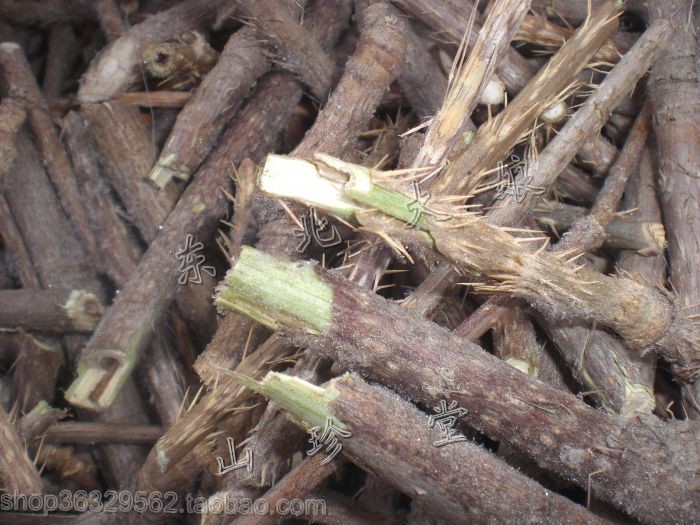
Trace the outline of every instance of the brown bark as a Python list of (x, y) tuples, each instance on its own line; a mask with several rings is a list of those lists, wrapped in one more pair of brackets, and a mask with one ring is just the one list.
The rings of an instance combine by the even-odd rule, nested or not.
[(595, 250), (601, 246), (605, 239), (605, 229), (612, 220), (629, 178), (637, 166), (647, 139), (650, 122), (650, 108), (645, 106), (638, 118), (617, 160), (611, 169), (599, 194), (589, 214), (576, 222), (568, 233), (557, 244), (557, 249), (563, 251), (574, 249), (579, 253)]
[(332, 86), (336, 71), (335, 65), (330, 57), (325, 53), (323, 44), (306, 31), (306, 27), (299, 24), (290, 8), (291, 4), (278, 0), (259, 0), (255, 2), (245, 2), (240, 5), (242, 11), (258, 29), (260, 34), (272, 47), (274, 59), (279, 61), (281, 68), (299, 76), (302, 82), (310, 88), (314, 96), (321, 102), (325, 101)]
[(100, 175), (103, 171), (98, 161), (98, 157), (90, 136), (80, 115), (71, 111), (64, 119), (63, 132), (78, 181), (82, 189), (81, 194), (85, 208), (102, 256), (98, 268), (105, 273), (120, 287), (134, 269), (141, 252), (132, 234), (122, 220), (124, 212), (115, 202), (106, 183)]
[(150, 91), (148, 92), (131, 92), (123, 94), (116, 99), (130, 105), (148, 107), (154, 108), (158, 107), (165, 108), (183, 108), (193, 95), (189, 92), (171, 91)]
[(559, 176), (555, 183), (555, 190), (556, 194), (574, 201), (583, 205), (590, 205), (594, 202), (598, 192), (598, 188), (593, 183), (587, 174), (569, 164)]
[(150, 178), (162, 189), (172, 177), (187, 181), (214, 146), (221, 132), (236, 112), (253, 82), (269, 68), (267, 60), (257, 39), (256, 31), (247, 27), (231, 35), (223, 50), (216, 65), (204, 79), (180, 113), (164, 147), (160, 154), (158, 162), (151, 172)]
[(25, 56), (20, 47), (13, 43), (0, 44), (0, 65), (10, 96), (23, 101), (38, 149), (41, 153), (52, 183), (56, 190), (63, 209), (71, 221), (85, 249), (92, 258), (99, 259), (98, 249), (88, 221), (87, 215), (80, 200), (80, 191), (70, 162), (53, 124), (48, 104), (33, 74)]
[(86, 119), (88, 129), (102, 156), (111, 183), (123, 202), (130, 219), (139, 230), (144, 239), (149, 243), (157, 236), (176, 199), (178, 191), (175, 187), (160, 192), (146, 181), (145, 177), (154, 161), (154, 147), (138, 110), (119, 101), (112, 101), (108, 103), (84, 105), (81, 111)]
[[(141, 255), (141, 249), (121, 219), (123, 213), (114, 201), (102, 179), (98, 176), (101, 170), (89, 135), (79, 115), (72, 111), (66, 116), (64, 131), (78, 178), (85, 188), (83, 201), (89, 216), (103, 255), (101, 270), (111, 277), (117, 287), (122, 287), (135, 268)], [(163, 423), (168, 424), (176, 417), (183, 395), (181, 385), (183, 372), (164, 341), (155, 340), (151, 348), (151, 353), (145, 373), (149, 384), (153, 403)]]
[(0, 103), (0, 144), (0, 187), (4, 186), (4, 181), (6, 174), (11, 168), (16, 156), (16, 148), (15, 144), (16, 136), (18, 132), (24, 124), (26, 117), (26, 113), (22, 103), (18, 100), (9, 97), (4, 99)]
[(369, 6), (361, 15), (359, 21), (362, 33), (354, 54), (346, 66), (343, 76), (333, 92), (326, 107), (333, 110), (321, 111), (312, 127), (306, 135), (301, 145), (295, 149), (295, 155), (308, 158), (319, 151), (340, 155), (352, 147), (357, 136), (374, 112), (385, 90), (391, 82), (403, 69), (405, 57), (405, 40), (401, 32), (398, 19), (390, 14), (389, 7), (382, 4)]
[(36, 151), (25, 134), (20, 133), (17, 139), (17, 158), (12, 169), (7, 175), (5, 193), (10, 209), (38, 275), (40, 283), (44, 288), (83, 288), (96, 289), (96, 282), (89, 262), (82, 247), (72, 233), (71, 226), (63, 211), (40, 161)]
[(121, 36), (125, 32), (126, 28), (122, 18), (122, 14), (120, 9), (115, 0), (96, 0), (94, 7), (102, 30), (108, 42), (113, 42)]
[(13, 364), (12, 376), (17, 386), (17, 405), (21, 412), (27, 412), (35, 406), (41, 400), (51, 401), (55, 397), (56, 385), (59, 371), (64, 363), (64, 357), (62, 349), (55, 341), (47, 340), (42, 340), (32, 335), (21, 332), (17, 336), (17, 358)]
[(419, 118), (431, 117), (436, 114), (447, 91), (447, 79), (435, 60), (429, 53), (425, 41), (412, 29), (411, 24), (407, 23), (404, 32), (406, 40), (406, 50), (405, 67), (398, 79), (399, 84), (410, 104), (411, 108)]
[(0, 290), (0, 328), (20, 328), (34, 331), (56, 333), (83, 332), (92, 332), (102, 312), (101, 306), (97, 297), (87, 290), (69, 290), (49, 289), (45, 290), (24, 288), (16, 290)]
[[(353, 144), (356, 136), (370, 118), (385, 89), (401, 68), (403, 56), (401, 36), (396, 30), (396, 20), (385, 16), (385, 9), (382, 5), (365, 10), (366, 26), (357, 48), (328, 104), (332, 111), (322, 111), (315, 124), (296, 151), (310, 154), (317, 148), (340, 155)], [(184, 417), (173, 426), (159, 442), (142, 470), (140, 484), (148, 486), (161, 486), (165, 483), (172, 484), (178, 480), (164, 480), (161, 472), (169, 469), (192, 450), (224, 414), (215, 408), (224, 404), (237, 407), (244, 398), (234, 401), (231, 397), (236, 390), (230, 385), (220, 386), (200, 403), (196, 410)], [(270, 222), (260, 235), (260, 245), (279, 253), (291, 252), (296, 242), (291, 236), (280, 237), (279, 224), (288, 225), (288, 220), (284, 217)], [(244, 368), (254, 366), (257, 371), (256, 359), (265, 361), (266, 355), (277, 353), (279, 357), (288, 355), (289, 349), (274, 338), (265, 342), (266, 353), (259, 349), (251, 357), (255, 358), (252, 365), (241, 362)], [(291, 100), (288, 115), (298, 100), (298, 87), (294, 84), (295, 89), (285, 86), (286, 90), (274, 100)], [(278, 218), (282, 212), (276, 205), (271, 211), (267, 211), (264, 216)], [(223, 321), (236, 326), (243, 317), (230, 315)], [(231, 344), (218, 337), (223, 331), (219, 329), (212, 344)], [(249, 333), (247, 328), (238, 334)], [(280, 231), (290, 231), (287, 226)]]
[(4, 489), (8, 492), (15, 491), (20, 494), (26, 494), (43, 493), (44, 485), (34, 465), (27, 455), (24, 446), (15, 429), (5, 409), (0, 404), (0, 457), (4, 458), (0, 466), (0, 478), (2, 478)]
[[(125, 284), (122, 292), (103, 318), (98, 328), (83, 352), (83, 359), (88, 359), (103, 371), (106, 382), (114, 378), (117, 370), (105, 368), (93, 359), (103, 354), (122, 366), (130, 367), (132, 351), (138, 358), (151, 339), (154, 323), (162, 317), (177, 291), (178, 262), (175, 255), (187, 234), (193, 235), (195, 239), (205, 236), (214, 229), (227, 210), (227, 199), (223, 193), (212, 189), (226, 188), (230, 183), (229, 174), (230, 166), (240, 162), (245, 154), (257, 156), (264, 154), (275, 135), (268, 132), (286, 116), (282, 111), (268, 122), (252, 112), (264, 108), (258, 104), (272, 100), (261, 97), (253, 105), (249, 104), (234, 125), (230, 127), (222, 138), (219, 146), (198, 173), (198, 178), (190, 185), (165, 223), (161, 232), (141, 259), (136, 271)], [(291, 80), (274, 74), (267, 81), (266, 96), (278, 95), (290, 90)], [(80, 402), (95, 407), (99, 406), (98, 399), (104, 385), (94, 384), (89, 397), (81, 396)], [(200, 212), (192, 214), (195, 205)], [(126, 368), (117, 373), (130, 373)]]
[(63, 24), (53, 24), (49, 31), (46, 64), (42, 81), (42, 89), (46, 98), (50, 100), (59, 98), (62, 94), (66, 81), (71, 74), (79, 51), (78, 44), (75, 33), (71, 25)]
[[(311, 457), (305, 458), (291, 477), (285, 476), (290, 467), (292, 454), (302, 446), (305, 435), (294, 428), (276, 404), (272, 403), (267, 406), (266, 411), (246, 441), (246, 447), (251, 450), (255, 457), (266, 457), (265, 465), (257, 465), (250, 474), (241, 470), (229, 474), (219, 493), (211, 497), (233, 497), (241, 490), (254, 489), (258, 491), (262, 488), (272, 486), (268, 494), (275, 500), (286, 495), (290, 490), (295, 492), (299, 498), (303, 497), (334, 470), (333, 465), (320, 466), (320, 470), (311, 475), (312, 469), (319, 469), (318, 462)], [(355, 265), (347, 265), (342, 269), (351, 281), (366, 289), (375, 290), (377, 283), (375, 274), (376, 268), (384, 268), (391, 257), (390, 249), (381, 243), (372, 243), (364, 249), (363, 256)], [(291, 370), (290, 374), (316, 384), (327, 378), (328, 361), (316, 355), (303, 355)], [(259, 523), (268, 523), (272, 517), (263, 518), (257, 517), (252, 522)], [(219, 522), (212, 515), (205, 520), (207, 525)], [(304, 483), (299, 485), (299, 477), (303, 477)], [(285, 484), (275, 484), (278, 478), (284, 478), (279, 481)]]
[(35, 288), (40, 285), (37, 275), (32, 262), (28, 254), (26, 246), (13, 217), (8, 203), (4, 196), (0, 193), (0, 225), (1, 237), (5, 253), (11, 263), (9, 268), (10, 272), (15, 275), (22, 286)]
[[(700, 203), (700, 183), (698, 177), (700, 170), (700, 87), (696, 60), (698, 51), (696, 30), (691, 23), (693, 2), (685, 0), (651, 1), (647, 2), (651, 20), (666, 19), (671, 21), (674, 34), (652, 69), (649, 84), (649, 91), (653, 107), (653, 123), (657, 146), (658, 168), (658, 181), (665, 224), (668, 234), (668, 252), (671, 283), (678, 297), (681, 308), (697, 310), (700, 299)], [(692, 409), (687, 412), (695, 418), (700, 418), (700, 383), (686, 390), (692, 399), (687, 400)], [(694, 312), (686, 310), (687, 315)]]
[(144, 50), (150, 44), (169, 40), (189, 31), (203, 27), (212, 22), (217, 10), (227, 4), (229, 0), (185, 0), (167, 10), (152, 16), (132, 27), (119, 38), (107, 46), (92, 63), (84, 75), (78, 94), (78, 99), (81, 104), (102, 102), (116, 97), (133, 85), (143, 80), (139, 68)]
[[(697, 430), (694, 423), (680, 422), (670, 425), (648, 418), (624, 421), (592, 409), (573, 396), (532, 379), (434, 324), (409, 315), (396, 304), (352, 286), (337, 276), (316, 267), (315, 272), (332, 291), (331, 325), (325, 325), (319, 335), (308, 335), (311, 326), (297, 320), (292, 324), (278, 318), (293, 342), (337, 361), (339, 365), (390, 386), (413, 400), (434, 404), (443, 399), (455, 401), (468, 412), (464, 417), (469, 424), (493, 439), (507, 443), (533, 458), (540, 465), (584, 487), (589, 486), (593, 494), (645, 522), (662, 523), (692, 518), (694, 464), (698, 461), (686, 454), (698, 455), (697, 447), (691, 444)], [(228, 297), (241, 304), (256, 304), (240, 288), (227, 290)], [(653, 479), (642, 475), (650, 469), (657, 473)], [(275, 320), (275, 311), (265, 310)]]
[(54, 23), (82, 23), (94, 19), (94, 12), (89, 2), (82, 0), (32, 0), (28, 1), (18, 0), (1, 0), (0, 5), (0, 17), (14, 24), (28, 26), (39, 26)]
[[(548, 188), (557, 176), (568, 164), (580, 145), (588, 138), (596, 134), (604, 124), (618, 102), (633, 89), (637, 82), (649, 68), (669, 36), (667, 22), (659, 21), (650, 27), (630, 51), (606, 77), (602, 84), (583, 104), (557, 135), (538, 156), (536, 160), (528, 163), (523, 181), (536, 188)], [(518, 218), (530, 212), (538, 196), (533, 192), (526, 192), (525, 198), (516, 202), (513, 192), (509, 191), (496, 201), (497, 208), (489, 213), (490, 220), (499, 224), (513, 225), (519, 223)]]
[[(295, 151), (297, 155), (310, 157), (317, 151), (323, 151), (337, 155), (344, 155), (353, 146), (357, 136), (371, 117), (384, 92), (402, 69), (405, 55), (405, 47), (400, 24), (395, 16), (387, 16), (391, 13), (389, 5), (380, 4), (365, 11), (365, 26), (355, 51), (346, 68), (325, 109), (320, 112), (314, 124)], [(226, 334), (239, 333), (249, 334), (254, 329), (254, 337), (262, 337), (259, 328), (242, 316), (227, 315), (199, 362), (198, 372), (205, 383), (209, 383), (218, 373), (206, 369), (209, 364), (220, 364), (227, 368), (238, 362), (247, 344), (247, 338), (237, 337), (234, 345)], [(259, 207), (262, 216), (258, 220), (264, 225), (259, 233), (260, 246), (280, 256), (299, 257), (295, 249), (297, 241), (291, 234), (296, 226), (286, 215), (279, 205), (268, 201)], [(337, 38), (340, 32), (333, 32)]]
[[(6, 196), (36, 269), (41, 285), (46, 288), (84, 288), (98, 290), (95, 275), (84, 251), (71, 231), (70, 224), (62, 211), (48, 179), (40, 164), (37, 154), (26, 136), (19, 134), (17, 142), (18, 157), (14, 167), (7, 177)], [(132, 447), (109, 446), (103, 457), (106, 476), (117, 485), (116, 479), (125, 483), (129, 475), (142, 460), (142, 454)], [(145, 418), (141, 401), (131, 382), (127, 382), (123, 396), (114, 406), (113, 410), (100, 416), (114, 422), (126, 416), (135, 422)], [(73, 351), (83, 340), (67, 341)]]
[[(142, 390), (147, 391), (150, 402), (155, 408), (161, 422), (166, 427), (170, 426), (177, 418), (183, 408), (183, 404), (187, 401), (186, 396), (187, 382), (183, 365), (176, 354), (175, 343), (169, 343), (164, 336), (156, 336), (152, 341), (145, 357), (143, 364), (137, 371), (140, 382), (143, 386)], [(169, 325), (163, 322), (161, 330), (169, 330)], [(177, 312), (173, 312), (172, 317), (181, 317)]]
[[(664, 226), (659, 222), (637, 221), (626, 214), (621, 216), (615, 216), (605, 228), (605, 234), (604, 245), (616, 249), (633, 251), (643, 258), (662, 254), (666, 244)], [(550, 227), (558, 234), (562, 234), (571, 228), (576, 222), (587, 214), (587, 210), (584, 208), (551, 201), (541, 201), (533, 211), (533, 217), (543, 227)]]
[(346, 426), (353, 436), (342, 440), (344, 453), (363, 468), (375, 473), (401, 491), (451, 522), (505, 523), (526, 521), (537, 522), (553, 522), (565, 518), (568, 523), (604, 523), (588, 511), (565, 498), (547, 490), (475, 444), (465, 441), (438, 447), (433, 444), (441, 438), (440, 430), (431, 427), (425, 414), (396, 394), (380, 386), (371, 386), (352, 373), (329, 382), (328, 388), (334, 388), (339, 395), (330, 403), (330, 412)]
[(151, 445), (163, 434), (163, 428), (156, 425), (121, 424), (107, 423), (68, 422), (62, 422), (48, 427), (44, 433), (44, 438), (47, 443), (86, 445), (90, 445), (98, 443), (112, 443), (136, 445)]

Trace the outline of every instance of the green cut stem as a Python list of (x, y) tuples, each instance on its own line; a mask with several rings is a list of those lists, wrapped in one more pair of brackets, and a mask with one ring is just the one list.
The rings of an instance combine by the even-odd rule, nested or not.
[(330, 412), (330, 404), (339, 396), (339, 392), (334, 388), (332, 382), (325, 389), (297, 377), (275, 372), (269, 372), (262, 381), (258, 381), (246, 375), (221, 369), (223, 373), (231, 376), (246, 386), (262, 394), (270, 400), (275, 402), (287, 412), (289, 417), (298, 425), (306, 430), (316, 427), (324, 427), (329, 422), (344, 431), (347, 427)]
[(325, 332), (330, 326), (333, 295), (332, 289), (319, 277), (310, 263), (281, 261), (263, 252), (244, 246), (217, 292), (215, 303), (218, 307), (238, 312), (251, 318), (272, 329), (276, 330), (284, 326), (291, 326), (316, 334)]

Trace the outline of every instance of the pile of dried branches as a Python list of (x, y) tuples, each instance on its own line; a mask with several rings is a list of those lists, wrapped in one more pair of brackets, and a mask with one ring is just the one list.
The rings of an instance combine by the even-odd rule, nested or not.
[(179, 0), (0, 0), (0, 520), (4, 523), (486, 523), (690, 523), (697, 520), (700, 398), (700, 100), (697, 53), (698, 9), (692, 0), (490, 0)]

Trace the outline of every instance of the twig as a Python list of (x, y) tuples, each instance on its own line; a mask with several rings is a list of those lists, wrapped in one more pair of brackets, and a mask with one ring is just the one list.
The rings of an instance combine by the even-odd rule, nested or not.
[(156, 164), (150, 172), (148, 177), (162, 189), (173, 177), (186, 181), (214, 146), (222, 130), (236, 112), (253, 82), (269, 68), (268, 62), (257, 39), (255, 30), (245, 27), (232, 35), (223, 50), (216, 65), (204, 79), (180, 113)]
[[(341, 431), (351, 434), (341, 440), (343, 453), (365, 469), (369, 470), (451, 522), (478, 521), (495, 518), (499, 521), (508, 522), (518, 520), (547, 521), (564, 512), (571, 523), (588, 523), (598, 521), (588, 511), (561, 496), (556, 496), (478, 446), (465, 440), (451, 445), (449, 451), (434, 444), (441, 439), (441, 432), (428, 421), (425, 414), (397, 395), (379, 386), (370, 386), (355, 374), (347, 374), (319, 388), (300, 379), (282, 374), (271, 373), (260, 383), (243, 377), (240, 381), (273, 400), (290, 413), (291, 419), (304, 428), (323, 427), (331, 422)], [(376, 421), (382, 421), (382, 426), (377, 428)], [(463, 472), (470, 472), (470, 476), (464, 477)]]
[[(274, 115), (268, 123), (252, 112), (262, 108), (270, 101), (262, 96), (249, 104), (234, 125), (230, 127), (222, 138), (218, 147), (198, 173), (198, 178), (189, 186), (164, 224), (161, 232), (141, 259), (137, 270), (125, 284), (121, 294), (104, 317), (83, 353), (83, 359), (88, 366), (82, 375), (77, 378), (67, 393), (67, 398), (73, 403), (100, 409), (108, 407), (119, 392), (123, 378), (128, 376), (151, 339), (153, 323), (163, 316), (177, 290), (178, 263), (175, 254), (188, 233), (198, 238), (213, 230), (227, 208), (227, 199), (223, 193), (212, 189), (226, 188), (230, 183), (229, 170), (247, 154), (261, 156), (273, 138), (266, 133), (278, 122), (283, 121), (284, 114)], [(281, 96), (291, 88), (283, 77), (268, 77), (265, 96)], [(108, 360), (101, 364), (99, 357), (103, 355)], [(107, 366), (110, 361), (118, 366), (111, 368)], [(143, 290), (150, 290), (145, 298)], [(193, 209), (202, 210), (192, 214)], [(264, 136), (266, 141), (259, 140)]]
[(45, 431), (45, 442), (50, 443), (85, 445), (90, 445), (98, 443), (113, 443), (135, 445), (152, 445), (163, 433), (163, 428), (156, 425), (145, 425), (104, 423), (64, 422), (48, 427)]
[(11, 168), (16, 156), (15, 140), (18, 132), (24, 124), (26, 117), (26, 113), (20, 101), (6, 96), (0, 103), (0, 142), (0, 187), (3, 185), (6, 174)]
[(103, 312), (98, 298), (92, 293), (86, 290), (63, 290), (53, 289), (43, 290), (26, 288), (17, 290), (0, 290), (0, 328), (20, 328), (33, 331), (59, 333), (80, 332), (92, 332)]
[(321, 111), (312, 127), (306, 135), (302, 144), (295, 149), (295, 154), (301, 157), (310, 157), (317, 151), (335, 151), (335, 155), (341, 155), (352, 147), (357, 136), (375, 110), (385, 90), (391, 82), (402, 70), (404, 66), (406, 45), (398, 19), (391, 12), (388, 6), (381, 4), (370, 5), (360, 15), (360, 29), (362, 33), (355, 52), (346, 66), (343, 75), (328, 101), (327, 106), (334, 111)]
[(57, 380), (60, 369), (64, 363), (64, 357), (62, 349), (55, 341), (47, 340), (42, 340), (34, 336), (20, 331), (16, 336), (17, 350), (17, 358), (13, 364), (13, 371), (12, 376), (17, 385), (17, 405), (20, 411), (24, 413), (31, 409), (41, 400), (52, 400), (55, 394)]
[(286, 3), (279, 0), (259, 0), (255, 2), (247, 2), (240, 4), (243, 12), (259, 30), (260, 34), (272, 45), (274, 59), (279, 60), (282, 69), (298, 75), (302, 82), (310, 88), (314, 96), (320, 101), (325, 101), (332, 86), (333, 80), (336, 75), (336, 68), (333, 62), (323, 49), (323, 45), (303, 28), (295, 18), (289, 7), (290, 3)]
[(132, 222), (136, 225), (144, 239), (150, 243), (156, 236), (172, 208), (180, 190), (172, 186), (165, 191), (159, 191), (144, 179), (154, 161), (154, 147), (137, 108), (129, 106), (119, 101), (112, 101), (108, 103), (85, 105), (81, 110), (86, 119), (88, 129), (102, 156), (110, 182), (121, 198)]
[[(566, 167), (577, 150), (577, 146), (598, 132), (607, 120), (617, 104), (630, 93), (638, 81), (651, 66), (670, 36), (668, 22), (662, 20), (652, 24), (632, 48), (606, 77), (599, 87), (583, 104), (557, 135), (537, 157), (534, 161), (528, 163), (523, 181), (536, 188), (548, 188), (560, 172)], [(532, 209), (537, 198), (536, 192), (528, 192), (522, 201), (517, 202), (511, 191), (496, 201), (498, 208), (491, 212), (490, 220), (499, 224), (517, 224), (515, 217), (525, 214)]]
[(99, 261), (99, 252), (84, 209), (80, 200), (80, 191), (71, 164), (55, 130), (49, 111), (48, 103), (40, 89), (23, 52), (16, 43), (2, 43), (0, 47), (0, 64), (10, 95), (24, 102), (29, 122), (39, 150), (42, 154), (48, 173), (60, 199), (61, 205), (72, 222), (83, 245), (92, 258)]
[[(394, 0), (395, 3), (421, 20), (438, 33), (440, 38), (446, 37), (455, 44), (459, 44), (465, 32), (469, 26), (470, 10), (473, 6), (471, 1), (460, 2), (425, 0)], [(512, 96), (518, 95), (537, 74), (537, 69), (514, 49), (509, 49), (501, 62), (497, 66), (497, 73)], [(604, 173), (613, 161), (616, 155), (616, 148), (601, 136), (592, 138), (590, 147), (582, 147), (579, 155), (582, 162), (586, 165), (593, 168), (597, 173)], [(480, 26), (475, 23), (469, 36), (469, 45), (473, 45)], [(551, 97), (543, 99), (549, 101), (560, 93), (556, 92)], [(605, 2), (596, 2), (598, 7)]]
[(175, 91), (151, 91), (147, 92), (129, 92), (123, 94), (116, 99), (130, 105), (157, 108), (155, 107), (168, 108), (183, 108), (192, 96), (192, 93)]
[(46, 0), (27, 2), (20, 0), (1, 0), (0, 5), (0, 17), (14, 24), (25, 26), (34, 26), (47, 25), (53, 23), (83, 23), (94, 19), (94, 10), (82, 0)]
[(65, 24), (53, 24), (49, 31), (47, 56), (46, 57), (46, 65), (42, 82), (42, 87), (45, 97), (50, 100), (57, 99), (62, 95), (66, 80), (72, 72), (79, 51), (77, 39), (72, 26)]
[[(493, 439), (510, 443), (536, 460), (540, 466), (564, 476), (582, 486), (586, 486), (589, 473), (604, 467), (611, 467), (591, 483), (595, 495), (648, 522), (666, 522), (670, 514), (681, 520), (693, 498), (689, 483), (694, 474), (686, 455), (691, 451), (680, 443), (693, 439), (690, 422), (670, 426), (647, 419), (624, 422), (592, 409), (571, 395), (538, 382), (434, 324), (409, 315), (396, 304), (352, 286), (341, 278), (314, 266), (285, 262), (245, 247), (229, 272), (215, 302), (221, 307), (244, 313), (274, 329), (283, 327), (293, 342), (337, 361), (343, 369), (355, 370), (402, 392), (410, 398), (434, 405), (441, 399), (453, 400), (466, 410), (465, 420)], [(654, 467), (657, 475), (653, 478), (636, 477), (635, 492), (625, 491), (630, 477)], [(676, 443), (662, 459), (652, 453), (662, 444)], [(602, 443), (625, 454), (610, 453), (597, 448)], [(494, 383), (507, 395), (492, 395)], [(689, 487), (684, 495), (679, 487)]]
[[(672, 24), (673, 38), (669, 40), (665, 49), (653, 66), (649, 84), (649, 91), (653, 107), (653, 122), (657, 145), (659, 187), (665, 224), (668, 234), (668, 249), (671, 284), (678, 295), (679, 305), (685, 308), (697, 307), (700, 302), (700, 276), (697, 270), (700, 259), (700, 202), (697, 197), (700, 192), (700, 117), (698, 74), (696, 66), (697, 48), (697, 29), (690, 24), (688, 18), (692, 12), (694, 1), (685, 0), (661, 1), (655, 0), (647, 3), (651, 19), (669, 19)], [(690, 411), (696, 419), (700, 417), (700, 384), (694, 385), (695, 410)]]
[(217, 9), (225, 5), (228, 0), (187, 0), (159, 13), (132, 27), (119, 38), (107, 46), (97, 58), (90, 65), (83, 77), (83, 81), (78, 93), (78, 99), (81, 104), (102, 102), (116, 97), (133, 85), (143, 80), (139, 69), (143, 53), (149, 44), (165, 41), (176, 37), (188, 31), (204, 26), (213, 20)]
[[(601, 247), (606, 237), (605, 230), (612, 219), (625, 189), (628, 179), (640, 160), (642, 151), (646, 143), (650, 122), (650, 109), (647, 104), (638, 118), (623, 149), (607, 177), (603, 186), (589, 214), (577, 221), (568, 233), (559, 241), (557, 249), (563, 251), (568, 251), (574, 249), (581, 253), (594, 250)], [(598, 104), (597, 111), (601, 110)]]
[(0, 194), (0, 228), (3, 245), (13, 264), (10, 269), (16, 276), (22, 286), (29, 287), (39, 287), (39, 281), (21, 235), (15, 222), (12, 216), (11, 211), (4, 195)]
[[(662, 254), (666, 244), (664, 226), (659, 222), (650, 222), (631, 219), (628, 215), (614, 217), (605, 228), (605, 236), (604, 245), (621, 250), (629, 250), (637, 252), (642, 258)], [(587, 215), (588, 211), (584, 208), (551, 201), (541, 201), (535, 208), (532, 213), (535, 220), (543, 227), (550, 227), (560, 235), (570, 229), (578, 220)]]
[(103, 32), (108, 42), (113, 42), (119, 38), (126, 30), (121, 11), (115, 0), (96, 0), (94, 7)]
[(70, 112), (64, 118), (63, 133), (78, 181), (83, 189), (81, 194), (86, 211), (102, 254), (99, 269), (109, 275), (117, 286), (121, 286), (134, 269), (142, 252), (132, 234), (122, 220), (124, 212), (115, 202), (106, 183), (100, 176), (102, 170), (91, 138), (80, 115), (75, 112)]

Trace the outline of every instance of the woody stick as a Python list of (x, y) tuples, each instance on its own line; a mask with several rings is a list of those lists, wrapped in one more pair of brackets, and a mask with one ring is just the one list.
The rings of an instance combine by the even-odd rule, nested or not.
[(604, 523), (586, 510), (563, 497), (547, 491), (536, 483), (476, 445), (465, 441), (439, 446), (434, 445), (444, 437), (422, 412), (397, 395), (380, 386), (371, 386), (354, 374), (346, 374), (319, 387), (292, 376), (270, 373), (260, 382), (240, 377), (241, 382), (277, 402), (295, 423), (307, 430), (312, 427), (322, 428), (330, 423), (351, 435), (339, 439), (343, 453), (360, 466), (374, 473), (449, 522), (494, 520), (504, 522), (523, 520), (546, 522), (564, 514), (571, 523)]
[(47, 168), (48, 173), (59, 197), (62, 207), (72, 222), (85, 249), (94, 261), (99, 261), (99, 252), (84, 209), (79, 198), (80, 194), (74, 172), (64, 148), (60, 142), (51, 118), (47, 101), (41, 91), (24, 54), (20, 47), (14, 43), (2, 43), (0, 47), (0, 68), (7, 84), (10, 96), (23, 101), (27, 114), (28, 120)]
[[(341, 278), (313, 266), (282, 262), (255, 250), (244, 248), (226, 278), (215, 301), (219, 306), (246, 314), (274, 329), (283, 328), (294, 343), (336, 360), (343, 368), (356, 371), (391, 386), (414, 400), (435, 404), (441, 399), (454, 400), (467, 411), (465, 417), (470, 424), (494, 439), (508, 443), (535, 459), (540, 466), (564, 476), (583, 487), (590, 485), (592, 493), (646, 522), (667, 522), (669, 515), (682, 520), (684, 504), (694, 498), (689, 483), (693, 469), (684, 455), (690, 451), (681, 443), (693, 434), (692, 423), (681, 423), (671, 426), (649, 419), (622, 421), (592, 409), (571, 395), (532, 379), (434, 324), (409, 315), (396, 304), (352, 286)], [(647, 470), (653, 462), (657, 475), (655, 479), (645, 479), (634, 472)], [(659, 439), (665, 443), (663, 457), (658, 455)], [(492, 395), (494, 383), (499, 385), (499, 395)], [(664, 487), (672, 487), (671, 493), (664, 494)], [(254, 298), (245, 290), (257, 290)], [(661, 485), (660, 480), (668, 476), (669, 480)], [(264, 290), (274, 290), (269, 296)]]
[(142, 80), (139, 68), (143, 53), (149, 44), (165, 41), (197, 28), (205, 26), (212, 21), (217, 11), (226, 4), (227, 0), (187, 0), (159, 13), (134, 26), (108, 46), (90, 65), (83, 77), (83, 82), (78, 92), (78, 99), (81, 104), (96, 103), (112, 99), (124, 92), (132, 85)]

